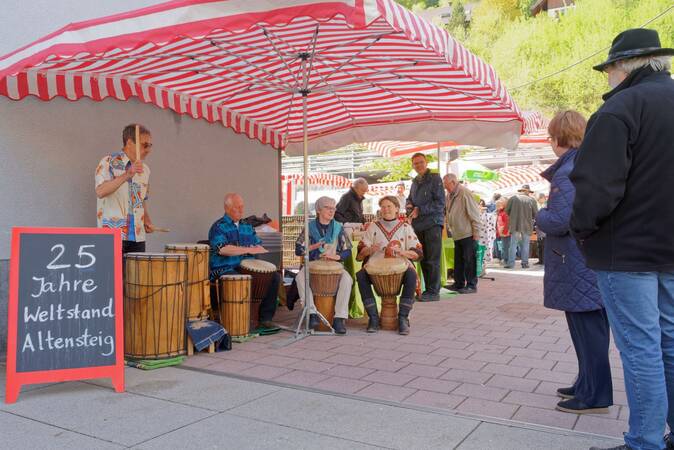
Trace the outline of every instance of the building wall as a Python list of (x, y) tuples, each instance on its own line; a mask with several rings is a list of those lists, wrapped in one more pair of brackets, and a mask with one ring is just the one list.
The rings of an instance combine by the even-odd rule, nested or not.
[[(223, 193), (230, 191), (240, 192), (244, 196), (247, 214), (267, 214), (277, 220), (279, 215), (280, 158), (278, 152), (218, 124), (211, 124), (136, 101), (123, 102), (112, 100), (97, 102), (86, 100), (72, 102), (59, 98), (46, 103), (31, 97), (17, 103), (0, 96), (0, 250), (0, 354), (5, 353), (7, 286), (11, 226), (96, 226), (96, 199), (94, 191), (94, 170), (100, 158), (121, 148), (121, 130), (127, 123), (138, 122), (145, 125), (152, 131), (154, 147), (146, 162), (151, 169), (149, 210), (155, 225), (171, 229), (171, 233), (158, 233), (148, 237), (148, 251), (159, 251), (168, 242), (193, 242), (206, 238), (210, 224), (223, 214)], [(4, 0), (10, 4), (3, 6), (13, 14), (0, 16), (0, 55), (26, 44), (68, 23), (149, 5), (159, 1), (119, 0), (112, 2), (101, 0), (30, 0)]]

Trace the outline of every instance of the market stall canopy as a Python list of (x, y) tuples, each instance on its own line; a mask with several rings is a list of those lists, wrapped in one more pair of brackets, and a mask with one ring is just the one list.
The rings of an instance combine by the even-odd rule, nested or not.
[[(343, 176), (333, 174), (319, 173), (313, 173), (307, 176), (309, 186), (340, 189), (345, 188), (349, 188), (351, 185), (351, 181)], [(282, 183), (294, 183), (298, 185), (304, 185), (304, 178), (302, 174), (298, 173), (293, 174), (284, 174), (281, 178)]]
[[(454, 141), (429, 142), (421, 141), (401, 141), (388, 140), (369, 142), (363, 144), (369, 151), (374, 151), (382, 157), (393, 158), (408, 156), (418, 153), (429, 153), (436, 152), (438, 148), (442, 151), (446, 151), (461, 145), (467, 145), (468, 143), (462, 143)], [(547, 136), (547, 126), (549, 122), (539, 111), (527, 111), (522, 114), (524, 125), (524, 133), (519, 140), (519, 144), (537, 144), (548, 145)]]
[[(302, 153), (305, 125), (313, 154), (353, 143), (384, 139), (442, 141), (450, 139), (467, 144), (495, 147), (515, 147), (522, 128), (523, 116), (492, 68), (467, 50), (442, 29), (416, 16), (392, 0), (177, 0), (108, 17), (71, 24), (0, 59), (0, 95), (16, 100), (32, 95), (46, 101), (59, 96), (73, 101), (84, 97), (97, 101), (112, 98), (124, 101), (133, 98), (210, 122), (219, 122), (237, 132), (293, 155)], [(306, 125), (303, 119), (303, 98), (307, 99)]]
[(539, 175), (550, 165), (526, 165), (524, 166), (510, 166), (494, 170), (498, 175), (498, 181), (483, 181), (472, 183), (468, 185), (469, 189), (478, 192), (498, 192), (508, 190), (508, 191), (519, 188), (524, 184), (543, 183), (547, 184), (546, 180)]

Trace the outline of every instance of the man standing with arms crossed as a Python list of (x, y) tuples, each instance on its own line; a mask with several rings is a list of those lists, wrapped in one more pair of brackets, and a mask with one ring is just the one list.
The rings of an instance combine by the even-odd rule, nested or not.
[(417, 153), (412, 156), (412, 165), (417, 174), (413, 181), (406, 207), (413, 228), (423, 248), (423, 258), (421, 262), (425, 285), (425, 289), (419, 301), (438, 301), (441, 281), (440, 267), (442, 254), (442, 230), (444, 221), (445, 197), (442, 179), (438, 174), (432, 173), (428, 168), (428, 164), (425, 154)]

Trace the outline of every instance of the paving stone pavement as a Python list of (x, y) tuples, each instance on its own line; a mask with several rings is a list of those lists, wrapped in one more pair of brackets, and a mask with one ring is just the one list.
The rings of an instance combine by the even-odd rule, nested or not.
[[(235, 344), (232, 351), (211, 355), (201, 354), (188, 360), (186, 366), (262, 380), (274, 380), (293, 385), (411, 405), (419, 405), (479, 415), (619, 437), (627, 430), (627, 410), (621, 362), (615, 347), (611, 348), (611, 358), (615, 405), (610, 408), (609, 414), (580, 416), (556, 411), (556, 388), (572, 384), (577, 371), (576, 359), (563, 312), (543, 308), (542, 270), (491, 270), (496, 281), (480, 280), (478, 294), (444, 298), (440, 302), (416, 303), (411, 318), (411, 335), (402, 337), (388, 330), (371, 335), (365, 333), (366, 319), (349, 320), (347, 336), (313, 336), (281, 347), (292, 335), (288, 333), (260, 337), (244, 344)], [(280, 308), (275, 319), (290, 326), (299, 312)]]
[[(181, 449), (190, 448), (217, 449), (221, 448), (254, 449), (314, 449), (318, 447), (329, 449), (449, 449), (587, 450), (591, 445), (612, 446), (618, 441), (585, 433), (487, 420), (455, 414), (439, 409), (323, 392), (308, 388), (283, 385), (276, 381), (257, 382), (239, 379), (221, 373), (180, 367), (148, 371), (126, 368), (126, 393), (116, 394), (106, 380), (84, 381), (33, 386), (23, 389), (17, 403), (9, 405), (0, 402), (0, 447), (15, 450), (32, 449)], [(0, 389), (4, 392), (4, 366), (0, 365)], [(356, 385), (362, 382), (350, 379)], [(330, 386), (339, 388), (339, 382)]]

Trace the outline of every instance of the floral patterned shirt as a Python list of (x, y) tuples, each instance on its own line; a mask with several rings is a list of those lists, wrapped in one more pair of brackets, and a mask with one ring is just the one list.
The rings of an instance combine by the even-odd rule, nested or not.
[[(97, 223), (99, 227), (108, 228), (120, 228), (122, 232), (122, 239), (140, 242), (144, 242), (146, 237), (144, 223), (144, 201), (148, 199), (150, 170), (147, 165), (143, 163), (143, 173), (137, 174), (130, 180), (122, 185), (114, 192), (106, 197), (97, 199)], [(95, 186), (97, 187), (103, 183), (123, 175), (132, 163), (124, 152), (117, 152), (102, 158), (96, 169), (95, 176)]]

